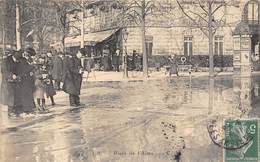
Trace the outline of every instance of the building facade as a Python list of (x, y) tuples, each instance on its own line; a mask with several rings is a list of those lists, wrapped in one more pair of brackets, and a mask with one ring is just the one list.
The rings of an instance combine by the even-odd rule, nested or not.
[[(158, 3), (157, 10), (152, 11), (151, 14), (147, 14), (146, 19), (146, 40), (145, 38), (147, 51), (149, 56), (166, 56), (168, 55), (183, 56), (187, 57), (193, 64), (197, 64), (199, 66), (208, 66), (209, 47), (208, 38), (204, 30), (204, 32), (186, 16), (176, 2), (172, 0), (167, 0), (163, 1), (157, 0)], [(239, 23), (244, 22), (250, 26), (252, 43), (252, 54), (259, 54), (259, 33), (259, 2), (256, 0), (232, 0), (230, 1), (226, 1), (225, 5), (219, 8), (214, 14), (213, 20), (218, 26), (214, 32), (213, 44), (216, 61), (215, 65), (221, 64), (222, 67), (224, 61), (225, 66), (232, 66), (233, 54), (233, 33)], [(86, 33), (100, 33), (113, 30), (115, 32), (125, 27), (126, 27), (127, 38), (122, 39), (122, 33), (117, 36), (117, 40), (113, 42), (116, 43), (118, 40), (122, 44), (121, 48), (128, 47), (124, 49), (128, 54), (132, 54), (134, 50), (135, 52), (142, 54), (142, 32), (140, 27), (140, 23), (135, 23), (133, 19), (128, 21), (127, 23), (122, 22), (123, 8), (113, 8), (113, 5), (107, 8), (103, 8), (102, 7), (88, 10), (88, 15), (92, 15), (85, 19)], [(185, 11), (189, 13), (197, 11), (193, 3), (197, 1), (184, 1), (182, 5)], [(221, 1), (212, 7), (216, 8), (224, 1)], [(206, 28), (206, 24), (202, 22), (201, 27)], [(107, 40), (110, 35), (98, 41)], [(203, 10), (197, 12), (203, 16)], [(80, 40), (75, 39), (71, 42), (76, 42)], [(109, 6), (109, 4), (105, 4), (104, 6)], [(196, 19), (198, 22), (202, 19)]]

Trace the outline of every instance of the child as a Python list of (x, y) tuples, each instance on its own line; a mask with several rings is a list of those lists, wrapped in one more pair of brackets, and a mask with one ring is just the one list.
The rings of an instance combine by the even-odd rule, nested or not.
[(41, 56), (38, 61), (38, 64), (37, 69), (35, 73), (36, 78), (35, 83), (36, 89), (35, 93), (35, 97), (37, 101), (38, 110), (41, 111), (46, 111), (46, 104), (45, 95), (51, 99), (52, 105), (55, 105), (54, 99), (53, 97), (56, 93), (53, 86), (52, 79), (52, 78), (49, 71), (48, 70), (46, 65), (47, 65), (46, 61), (44, 56)]

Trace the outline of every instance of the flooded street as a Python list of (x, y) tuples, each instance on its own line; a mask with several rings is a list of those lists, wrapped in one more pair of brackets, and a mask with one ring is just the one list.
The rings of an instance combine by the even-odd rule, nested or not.
[[(67, 96), (64, 94), (58, 96), (56, 102), (60, 105), (52, 108), (50, 113), (30, 119), (8, 119), (3, 111), (0, 117), (2, 122), (0, 125), (7, 127), (1, 131), (0, 138), (0, 162), (98, 162), (164, 162), (177, 161), (174, 159), (175, 151), (181, 148), (180, 162), (222, 162), (222, 148), (214, 144), (209, 136), (207, 129), (208, 120), (215, 116), (223, 117), (228, 116), (241, 116), (240, 109), (247, 109), (246, 115), (260, 117), (259, 96), (256, 91), (260, 82), (260, 78), (256, 77), (250, 78), (234, 78), (230, 76), (225, 77), (217, 77), (214, 84), (214, 105), (209, 107), (209, 83), (207, 77), (194, 78), (184, 77), (163, 80), (120, 82), (100, 82), (84, 83), (81, 98), (82, 103), (86, 104), (86, 108), (70, 110), (68, 106)], [(5, 126), (11, 123), (13, 128)]]

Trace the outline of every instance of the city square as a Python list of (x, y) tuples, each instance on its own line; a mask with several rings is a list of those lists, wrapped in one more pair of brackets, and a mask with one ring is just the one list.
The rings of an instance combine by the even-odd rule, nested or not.
[(171, 162), (259, 162), (259, 147), (260, 87), (260, 62), (259, 58), (260, 44), (260, 2), (256, 0), (0, 0), (0, 57), (1, 70), (0, 77), (0, 161), (7, 162)]

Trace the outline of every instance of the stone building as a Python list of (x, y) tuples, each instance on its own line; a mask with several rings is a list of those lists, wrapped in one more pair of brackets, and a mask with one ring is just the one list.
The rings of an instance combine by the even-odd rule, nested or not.
[[(208, 57), (209, 53), (208, 38), (196, 25), (185, 16), (174, 0), (157, 0), (155, 4), (161, 4), (151, 13), (154, 13), (146, 16), (146, 48), (151, 61), (152, 62), (161, 56), (174, 55), (178, 57), (184, 56), (188, 59), (187, 63), (190, 63), (196, 66), (208, 66)], [(256, 0), (230, 0), (214, 14), (214, 20), (221, 20), (221, 23), (217, 29), (213, 38), (214, 50), (215, 66), (233, 66), (233, 36), (235, 29), (240, 27), (241, 22), (247, 25), (250, 31), (249, 33), (252, 42), (250, 52), (252, 54), (259, 54), (259, 33), (259, 2)], [(122, 8), (114, 8), (107, 3), (104, 6), (109, 8), (102, 8), (103, 6), (91, 9), (87, 11), (90, 16), (85, 19), (86, 29), (85, 44), (92, 47), (114, 43), (114, 46), (122, 48), (122, 51), (126, 50), (128, 54), (132, 54), (134, 50), (141, 54), (142, 52), (142, 41), (140, 24), (134, 23), (132, 19), (126, 25), (122, 25)], [(80, 36), (75, 36), (69, 38), (68, 36), (66, 43), (67, 47), (74, 47), (79, 46)], [(183, 6), (186, 11), (192, 12), (197, 11), (192, 4), (197, 1), (185, 0)], [(224, 2), (218, 0), (214, 8)], [(126, 33), (127, 37), (123, 41), (124, 36), (121, 35)], [(126, 26), (126, 32), (122, 27)], [(201, 23), (204, 28), (205, 24)]]

